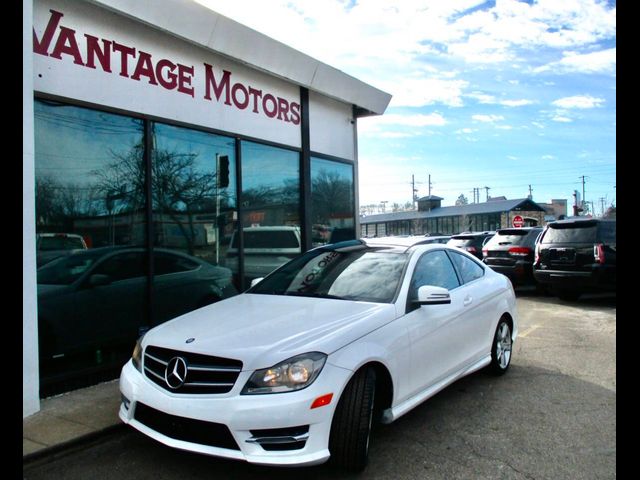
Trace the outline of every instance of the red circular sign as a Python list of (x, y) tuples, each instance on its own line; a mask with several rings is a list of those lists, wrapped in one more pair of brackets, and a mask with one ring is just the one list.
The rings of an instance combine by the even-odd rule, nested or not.
[(515, 215), (513, 218), (512, 223), (513, 227), (520, 228), (524, 227), (524, 221), (523, 217), (519, 215)]

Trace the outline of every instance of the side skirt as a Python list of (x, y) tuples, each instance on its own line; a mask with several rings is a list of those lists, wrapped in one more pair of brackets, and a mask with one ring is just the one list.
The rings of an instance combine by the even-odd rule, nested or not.
[(478, 370), (490, 364), (492, 355), (488, 355), (477, 362), (456, 372), (412, 397), (398, 405), (391, 408), (385, 409), (382, 413), (381, 423), (386, 424), (392, 423), (403, 415), (411, 410), (449, 385), (457, 380)]

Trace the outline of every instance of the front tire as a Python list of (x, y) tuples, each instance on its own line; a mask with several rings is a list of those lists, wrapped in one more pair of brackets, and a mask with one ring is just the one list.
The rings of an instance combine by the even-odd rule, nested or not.
[(369, 443), (373, 414), (375, 390), (375, 370), (368, 368), (357, 372), (347, 385), (338, 403), (333, 417), (329, 442), (329, 449), (331, 453), (331, 461), (334, 465), (353, 472), (363, 471), (367, 464)]
[(494, 374), (499, 375), (503, 375), (508, 370), (510, 363), (512, 351), (512, 333), (510, 324), (506, 319), (501, 318), (496, 329), (492, 346), (491, 355), (491, 362), (489, 366), (489, 371)]

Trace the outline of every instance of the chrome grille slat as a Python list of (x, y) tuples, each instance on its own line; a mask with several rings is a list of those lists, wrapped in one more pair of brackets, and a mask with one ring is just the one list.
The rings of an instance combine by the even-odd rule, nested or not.
[(239, 373), (241, 370), (241, 368), (231, 367), (215, 367), (195, 366), (189, 365), (189, 369), (191, 370), (198, 371), (221, 372), (230, 372), (235, 373), (235, 372)]
[(233, 383), (229, 383), (209, 382), (187, 382), (183, 385), (188, 386), (224, 386), (231, 387), (235, 384)]
[(159, 375), (147, 367), (145, 365), (145, 372), (151, 373), (153, 375), (159, 379), (163, 381), (165, 380), (164, 377)]
[(165, 361), (164, 361), (149, 354), (144, 355), (146, 356), (157, 362), (162, 364), (166, 366), (169, 363)]

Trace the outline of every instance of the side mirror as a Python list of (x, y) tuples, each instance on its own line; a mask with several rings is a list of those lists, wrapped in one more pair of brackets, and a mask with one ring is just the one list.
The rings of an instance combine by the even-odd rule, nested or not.
[(89, 281), (88, 283), (90, 287), (95, 287), (108, 285), (112, 283), (112, 279), (109, 275), (99, 274), (94, 274), (89, 277)]
[(264, 277), (258, 277), (260, 278), (255, 278), (251, 281), (250, 286), (251, 287), (253, 287), (263, 280)]
[(419, 305), (433, 305), (450, 304), (451, 300), (449, 292), (446, 288), (429, 285), (418, 287), (418, 298), (413, 302)]

